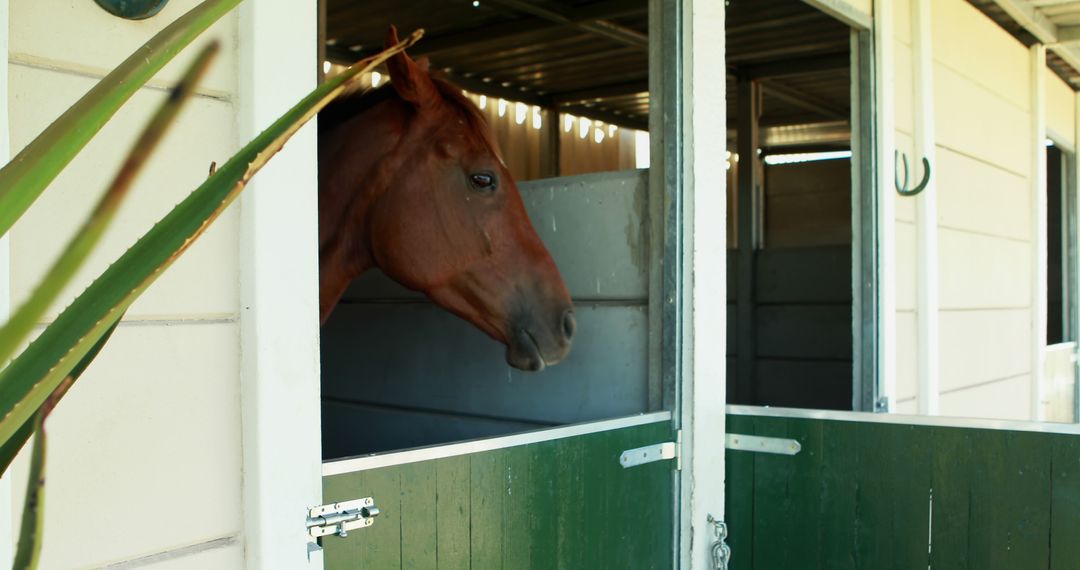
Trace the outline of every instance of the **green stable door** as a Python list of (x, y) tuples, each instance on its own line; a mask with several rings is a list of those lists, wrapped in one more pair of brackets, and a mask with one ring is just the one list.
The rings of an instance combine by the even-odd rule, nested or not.
[(673, 479), (676, 467), (673, 459), (638, 458), (643, 463), (625, 469), (620, 462), (623, 452), (672, 441), (673, 436), (669, 413), (656, 413), (623, 419), (370, 457), (324, 463), (324, 500), (329, 504), (370, 497), (379, 513), (368, 526), (348, 531), (344, 537), (332, 533), (321, 538), (327, 570), (364, 569), (382, 570), (399, 569), (656, 569), (673, 567), (674, 511)]

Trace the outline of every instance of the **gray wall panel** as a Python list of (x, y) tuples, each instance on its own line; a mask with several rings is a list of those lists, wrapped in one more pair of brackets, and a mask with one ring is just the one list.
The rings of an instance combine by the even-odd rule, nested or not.
[(554, 258), (574, 299), (628, 299), (643, 300), (648, 298), (648, 243), (643, 217), (647, 196), (647, 170), (633, 170), (529, 181), (519, 185), (534, 226)]
[(470, 417), (403, 410), (335, 402), (324, 402), (322, 420), (324, 456), (338, 458), (370, 453), (388, 449), (404, 449), (436, 444), (447, 441), (459, 441), (527, 431), (548, 426), (479, 417)]
[(577, 309), (579, 327), (573, 351), (567, 360), (538, 374), (517, 371), (504, 364), (504, 347), (462, 320), (428, 304), (369, 304), (341, 306), (323, 328), (323, 396), (332, 399), (550, 423), (569, 423), (643, 412), (646, 404), (646, 307), (580, 305)]

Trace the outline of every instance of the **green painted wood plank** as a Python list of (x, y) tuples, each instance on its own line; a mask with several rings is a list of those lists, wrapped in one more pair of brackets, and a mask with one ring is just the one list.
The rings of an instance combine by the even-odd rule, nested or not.
[[(533, 545), (533, 521), (535, 517), (548, 515), (546, 505), (534, 504), (530, 501), (533, 482), (531, 473), (532, 459), (543, 445), (530, 445), (511, 448), (503, 451), (505, 470), (504, 478), (503, 519), (505, 524), (503, 538), (503, 568), (509, 569), (522, 568), (529, 568)], [(544, 513), (538, 513), (535, 509), (542, 509)]]
[(471, 557), (471, 568), (497, 570), (503, 567), (504, 530), (505, 526), (503, 502), (505, 494), (505, 455), (499, 452), (477, 454), (471, 458), (471, 506), (470, 515), (471, 533), (470, 537)]
[[(362, 564), (366, 546), (361, 541), (344, 539), (332, 536), (322, 538), (325, 564), (328, 568), (334, 568), (342, 570), (349, 570), (365, 568)], [(365, 480), (366, 472), (361, 472), (323, 478), (323, 499), (325, 503), (339, 502), (369, 496)]]
[(889, 426), (878, 424), (859, 425), (859, 446), (853, 450), (857, 457), (854, 474), (856, 489), (856, 526), (855, 555), (857, 568), (884, 570), (892, 568), (893, 541), (891, 519), (887, 504), (882, 498), (892, 492), (887, 482), (887, 468), (883, 451), (888, 447)]
[[(787, 544), (797, 532), (808, 532), (810, 528), (806, 519), (792, 515), (793, 511), (792, 497), (788, 484), (793, 477), (797, 466), (797, 457), (781, 456), (772, 454), (754, 453), (755, 465), (754, 498), (755, 507), (754, 544), (753, 557), (756, 568), (793, 568), (793, 553), (787, 548), (777, 548), (777, 544)], [(784, 418), (758, 418), (756, 428), (756, 435), (771, 437), (787, 437), (788, 420)]]
[(1003, 486), (995, 490), (994, 498), (1003, 502), (1008, 514), (1004, 522), (1009, 528), (1007, 554), (1004, 567), (1015, 568), (1036, 566), (1045, 568), (1050, 560), (1050, 527), (1052, 506), (1051, 491), (1051, 464), (1053, 453), (1053, 440), (1045, 434), (1030, 432), (1005, 432), (1007, 455), (998, 460), (1004, 467), (1005, 482)]
[(893, 541), (892, 568), (899, 570), (928, 567), (929, 563), (931, 473), (932, 469), (930, 431), (922, 426), (893, 425), (889, 431), (887, 446), (879, 451), (883, 456), (882, 461), (885, 471), (885, 479), (892, 492), (882, 497), (886, 509), (891, 512), (890, 530), (894, 536)]
[(383, 468), (369, 471), (366, 476), (365, 481), (368, 492), (359, 496), (372, 496), (381, 512), (379, 516), (371, 527), (351, 534), (347, 542), (355, 542), (361, 545), (361, 568), (376, 570), (401, 568), (401, 489), (400, 470), (396, 468)]
[(470, 522), (471, 518), (470, 489), (471, 473), (469, 456), (458, 456), (435, 461), (436, 475), (436, 510), (437, 524), (436, 533), (438, 566), (439, 570), (470, 570)]
[[(751, 452), (728, 452), (726, 456), (725, 517), (729, 530), (729, 538), (728, 543), (734, 553), (730, 565), (731, 570), (750, 570), (754, 567), (753, 560), (753, 529), (754, 507), (753, 493), (754, 485), (754, 458)], [(733, 433), (753, 435), (755, 429), (753, 416), (745, 416), (727, 415), (726, 426), (728, 433)]]
[(572, 472), (576, 470), (574, 465), (561, 463), (558, 458), (560, 447), (572, 445), (568, 442), (545, 442), (531, 446), (527, 464), (529, 484), (520, 494), (525, 496), (529, 513), (529, 549), (527, 557), (523, 557), (526, 568), (541, 569), (556, 569), (556, 556), (559, 541), (557, 525), (561, 515), (560, 510), (564, 505), (559, 501), (558, 474), (564, 469)]
[(821, 518), (822, 508), (821, 482), (822, 478), (823, 422), (800, 419), (792, 419), (787, 422), (786, 437), (800, 441), (801, 452), (794, 456), (776, 456), (788, 460), (787, 468), (789, 475), (786, 486), (790, 508), (788, 531), (790, 535), (787, 541), (788, 561), (802, 561), (794, 566), (810, 570), (821, 570), (823, 540), (821, 534), (822, 528), (815, 522)]
[(975, 476), (972, 455), (975, 449), (971, 431), (943, 428), (932, 428), (930, 436), (935, 445), (931, 461), (931, 480), (933, 495), (931, 568), (971, 569), (969, 557), (971, 482)]
[(330, 536), (326, 543), (326, 569), (358, 568), (384, 570), (403, 568), (476, 569), (663, 569), (672, 567), (674, 511), (672, 489), (674, 461), (664, 461), (624, 470), (617, 459), (623, 450), (671, 440), (670, 423), (660, 423), (447, 459), (430, 461), (324, 478), (324, 494), (327, 501), (339, 501), (372, 495), (383, 512), (371, 528), (352, 532), (345, 540)]
[(1080, 492), (1080, 437), (1055, 437), (1052, 456), (1051, 489), (1052, 489), (1051, 536), (1050, 544), (1051, 552), (1050, 570), (1074, 570), (1080, 567)]
[(622, 480), (631, 488), (649, 490), (645, 493), (616, 494), (617, 504), (612, 506), (617, 509), (610, 514), (611, 520), (617, 521), (618, 545), (614, 558), (614, 568), (662, 569), (671, 567), (673, 516), (672, 504), (673, 500), (671, 481), (674, 473), (674, 460), (655, 462), (627, 469), (620, 466), (619, 457), (624, 450), (673, 440), (674, 436), (667, 424), (656, 424), (639, 432), (621, 431), (612, 434), (614, 446), (606, 455), (610, 475), (609, 484), (616, 489)]
[(401, 567), (401, 547), (400, 518), (401, 495), (400, 472), (395, 468), (383, 468), (369, 471), (353, 473), (324, 478), (324, 501), (329, 502), (340, 502), (369, 496), (373, 497), (381, 512), (374, 525), (368, 528), (353, 531), (345, 538), (330, 536), (323, 538), (325, 568), (338, 569), (393, 569)]
[[(553, 447), (554, 452), (551, 462), (560, 467), (554, 470), (554, 492), (553, 503), (555, 510), (553, 523), (555, 528), (554, 547), (554, 566), (560, 570), (575, 570), (580, 568), (589, 544), (580, 538), (585, 535), (585, 519), (583, 506), (586, 499), (585, 491), (584, 462), (587, 446), (584, 438), (574, 438)], [(544, 556), (544, 552), (534, 551), (534, 563), (541, 567), (545, 567), (538, 558)]]
[(1044, 434), (980, 430), (972, 434), (975, 452), (972, 456), (974, 475), (971, 484), (971, 494), (968, 543), (971, 568), (994, 570), (1047, 565), (1049, 558), (1049, 526), (1050, 496), (1048, 472), (1051, 450)]
[(585, 549), (581, 563), (581, 568), (605, 568), (611, 566), (611, 557), (616, 549), (611, 545), (614, 535), (614, 525), (609, 519), (615, 499), (604, 490), (608, 487), (608, 466), (602, 450), (612, 447), (611, 433), (590, 434), (583, 440), (587, 451), (582, 464), (582, 469), (584, 476), (584, 500), (581, 506), (584, 516), (584, 534), (590, 537), (591, 545)]
[(435, 570), (437, 566), (437, 526), (436, 522), (437, 504), (437, 491), (436, 466), (433, 461), (406, 464), (399, 468), (401, 485), (400, 501), (401, 567), (418, 570)]
[(821, 566), (830, 570), (853, 570), (857, 567), (855, 558), (857, 535), (856, 531), (858, 518), (857, 504), (858, 488), (853, 475), (856, 471), (858, 456), (854, 451), (860, 443), (860, 432), (851, 428), (847, 422), (825, 421), (822, 426), (821, 477), (821, 507), (816, 535), (822, 541)]

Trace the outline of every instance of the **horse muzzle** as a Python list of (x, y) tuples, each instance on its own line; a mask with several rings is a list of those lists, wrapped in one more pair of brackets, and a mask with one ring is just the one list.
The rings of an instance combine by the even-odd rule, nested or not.
[(509, 365), (521, 370), (538, 372), (565, 359), (570, 352), (573, 337), (576, 331), (576, 320), (572, 307), (559, 312), (557, 317), (547, 323), (525, 316), (513, 320), (507, 344), (506, 359)]

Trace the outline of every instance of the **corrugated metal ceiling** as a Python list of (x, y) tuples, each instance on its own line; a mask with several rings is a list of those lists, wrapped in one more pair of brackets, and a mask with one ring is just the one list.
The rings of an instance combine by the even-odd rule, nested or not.
[[(454, 82), (473, 92), (516, 100), (629, 127), (647, 129), (648, 108), (648, 13), (646, 0), (412, 0), (327, 0), (327, 57), (340, 63), (355, 60), (378, 49), (391, 23), (404, 32), (420, 27), (427, 29), (426, 37), (410, 52), (415, 56), (425, 55)], [(796, 0), (728, 0), (727, 29), (727, 62), (729, 74), (747, 73), (763, 81), (763, 125), (792, 125), (849, 119), (848, 27)], [(734, 98), (729, 96), (729, 115), (734, 122)]]

